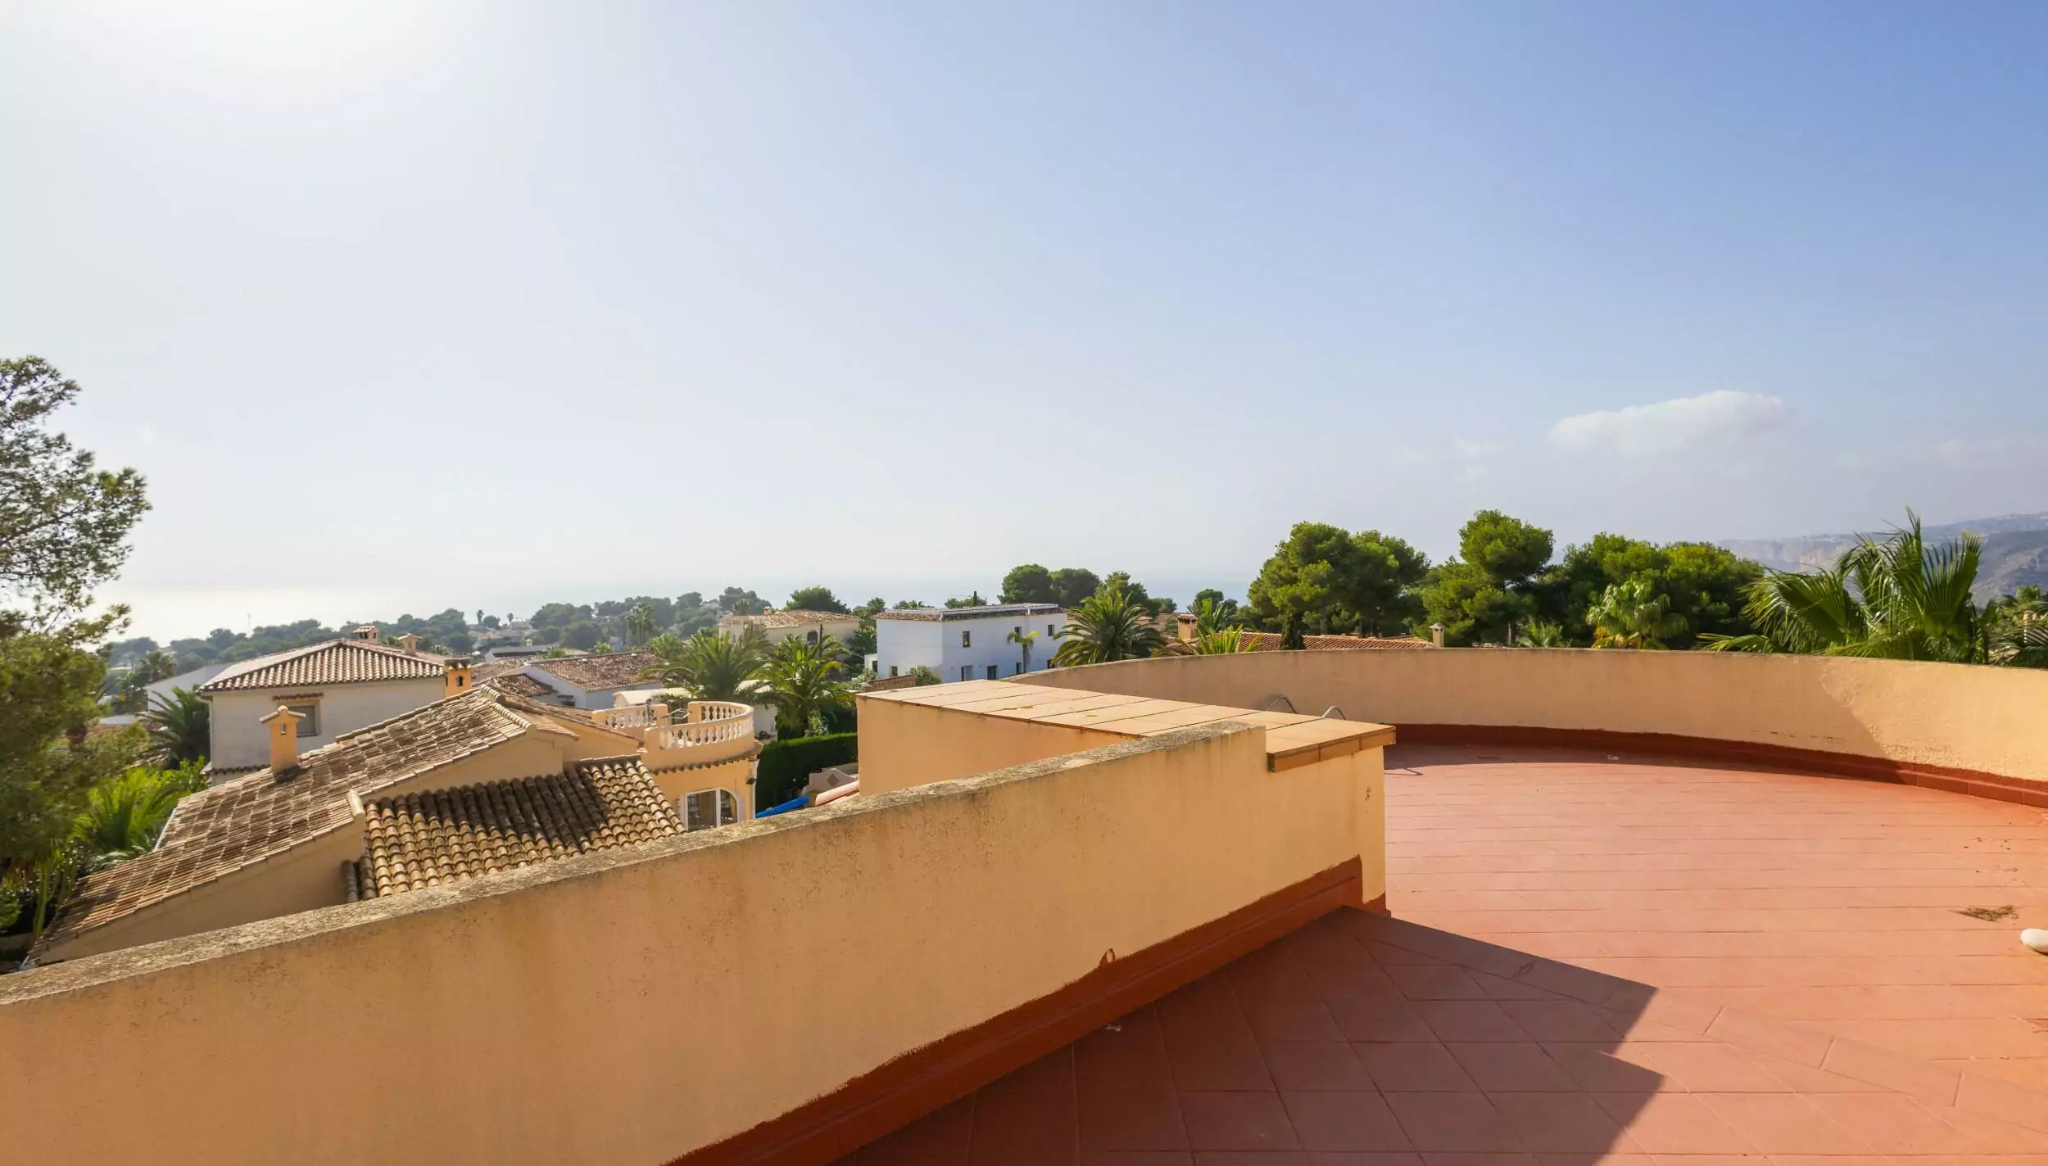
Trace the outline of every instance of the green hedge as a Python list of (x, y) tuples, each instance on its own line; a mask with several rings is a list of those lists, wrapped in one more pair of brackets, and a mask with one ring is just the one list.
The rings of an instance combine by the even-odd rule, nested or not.
[(800, 794), (811, 773), (857, 759), (857, 733), (849, 732), (810, 737), (777, 740), (764, 747), (760, 757), (755, 794), (757, 808), (764, 809), (791, 800)]

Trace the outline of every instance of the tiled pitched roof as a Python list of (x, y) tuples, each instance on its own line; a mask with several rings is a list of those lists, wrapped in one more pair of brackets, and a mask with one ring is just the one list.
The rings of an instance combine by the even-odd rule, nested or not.
[(225, 670), (199, 688), (202, 693), (274, 688), (440, 678), (447, 664), (443, 656), (426, 653), (407, 653), (401, 649), (353, 639), (340, 639), (242, 662)]
[(351, 822), (347, 793), (369, 794), (529, 732), (540, 709), (488, 689), (478, 688), (342, 736), (332, 745), (304, 754), (301, 765), (280, 775), (266, 768), (188, 796), (178, 804), (155, 850), (83, 879), (61, 922), (44, 936), (45, 945), (73, 937), (270, 857)]
[(859, 617), (851, 613), (822, 612), (799, 609), (792, 609), (745, 615), (729, 615), (720, 620), (721, 624), (746, 625), (756, 626), (766, 630), (810, 626), (826, 623), (858, 622)]
[(876, 613), (875, 619), (938, 621), (1044, 615), (1060, 613), (1064, 610), (1060, 605), (1048, 603), (1023, 603), (955, 608), (922, 608), (882, 611)]
[(528, 665), (585, 690), (611, 689), (637, 685), (654, 685), (660, 682), (642, 679), (642, 674), (659, 659), (651, 652), (625, 652), (621, 653), (601, 653), (527, 661)]
[(566, 774), (517, 779), (397, 796), (366, 805), (360, 883), (364, 898), (389, 895), (552, 859), (642, 842), (684, 832), (683, 822), (637, 757), (579, 762)]
[(523, 672), (526, 661), (488, 664), (477, 669), (474, 675), (475, 684), (491, 686), (499, 691), (527, 698), (551, 698), (559, 695), (555, 689)]

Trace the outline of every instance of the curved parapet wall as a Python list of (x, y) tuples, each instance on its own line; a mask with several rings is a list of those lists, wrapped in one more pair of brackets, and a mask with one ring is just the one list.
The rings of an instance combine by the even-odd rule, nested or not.
[(1035, 673), (1031, 683), (1263, 709), (1272, 706), (1394, 724), (1403, 742), (1460, 741), (1651, 749), (1905, 781), (2048, 807), (2048, 671), (1830, 657), (1567, 649), (1450, 649), (1438, 651), (1269, 652), (1148, 659)]

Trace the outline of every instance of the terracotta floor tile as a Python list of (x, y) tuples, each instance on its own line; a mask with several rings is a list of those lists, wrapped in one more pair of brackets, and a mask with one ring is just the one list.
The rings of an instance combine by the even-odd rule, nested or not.
[(1415, 1010), (1438, 1039), (1448, 1043), (1465, 1041), (1498, 1042), (1527, 1041), (1531, 1039), (1506, 1015), (1499, 1003), (1488, 1000), (1429, 1000), (1414, 1002)]
[(1477, 1092), (1479, 1088), (1445, 1046), (1431, 1042), (1371, 1042), (1354, 1044), (1352, 1048), (1380, 1091), (1385, 1093), (1408, 1092)]
[(1425, 1157), (1413, 1152), (1310, 1152), (1306, 1157), (1311, 1166), (1424, 1166)]
[(1497, 1005), (1522, 1031), (1537, 1040), (1580, 1041), (1619, 1040), (1622, 1036), (1584, 1003), (1568, 1000), (1527, 1000), (1503, 999)]
[(1354, 1091), (1374, 1089), (1373, 1080), (1349, 1044), (1339, 1041), (1272, 1042), (1264, 1047), (1263, 1053), (1275, 1085), (1282, 1091)]
[(1491, 998), (1463, 968), (1453, 965), (1395, 965), (1385, 970), (1404, 997), (1412, 1000), (1481, 1000)]
[(1193, 1166), (1194, 1158), (1188, 1151), (1095, 1151), (1083, 1150), (1080, 1156), (1080, 1166)]
[[(1871, 1148), (1820, 1110), (1810, 1097), (1788, 1093), (1717, 1093), (1693, 1095), (1748, 1143), (1766, 1154), (1864, 1154)], [(1655, 1095), (1654, 1100), (1670, 1095)]]
[(1694, 1095), (1676, 1092), (1651, 1094), (1611, 1093), (1593, 1094), (1594, 1098), (1640, 1148), (1653, 1154), (1713, 1153), (1728, 1154), (1752, 1154), (1760, 1152), (1750, 1142), (1708, 1108)]
[(1164, 1039), (1155, 1013), (1149, 1007), (1126, 1016), (1074, 1043), (1076, 1084), (1084, 1090), (1093, 1084), (1124, 1086), (1142, 1084), (1173, 1085)]
[(1119, 1084), (1104, 1082), (1077, 1087), (1078, 1146), (1092, 1150), (1180, 1150), (1188, 1147), (1178, 1103), (1178, 1094), (1171, 1086), (1141, 1083)]
[(969, 1160), (974, 1098), (970, 1096), (945, 1106), (865, 1147), (860, 1153), (860, 1162), (865, 1166), (964, 1166)]
[(1645, 1047), (1631, 1044), (1543, 1042), (1541, 1048), (1579, 1087), (1589, 1092), (1653, 1092), (1679, 1088), (1650, 1066)]
[(1655, 1166), (1771, 1166), (1770, 1159), (1762, 1155), (1703, 1154), (1689, 1155), (1652, 1155)]
[(1812, 1103), (1872, 1149), (1901, 1154), (1977, 1153), (1988, 1148), (1906, 1095), (1893, 1093), (1836, 1093), (1811, 1096)]
[(1556, 1000), (1564, 998), (1554, 992), (1514, 979), (1474, 971), (1472, 978), (1489, 998), (1500, 1000)]
[(1072, 1050), (1070, 1045), (996, 1081), (975, 1095), (970, 1160), (973, 1166), (1005, 1166), (1009, 1164), (1074, 1162), (1077, 1154), (1076, 1108)]
[(1962, 1075), (1956, 1070), (1853, 1041), (1838, 1040), (1831, 1046), (1820, 1068), (1827, 1071), (1892, 1089), (1938, 1106), (1948, 1106), (1954, 1103)]
[(1422, 1155), (1423, 1166), (1541, 1166), (1536, 1156), (1527, 1152), (1482, 1153), (1478, 1152), (1435, 1152)]
[(1399, 1151), (1411, 1149), (1410, 1142), (1394, 1118), (1385, 1100), (1376, 1092), (1305, 1092), (1281, 1094), (1301, 1146), (1312, 1151)]
[(1384, 1098), (1414, 1147), (1425, 1152), (1436, 1151), (1507, 1152), (1525, 1150), (1512, 1127), (1481, 1093), (1394, 1093)]
[(1412, 1003), (1400, 998), (1330, 998), (1324, 1003), (1345, 1037), (1353, 1042), (1375, 1041), (1436, 1042), (1436, 1036)]
[(1636, 1149), (1617, 1123), (1592, 1097), (1582, 1093), (1520, 1093), (1488, 1091), (1493, 1105), (1506, 1117), (1527, 1149), (1537, 1152), (1627, 1152)]
[(1648, 1065), (1674, 1082), (1677, 1088), (1696, 1093), (1719, 1092), (1757, 1093), (1791, 1091), (1790, 1086), (1732, 1045), (1717, 1042), (1643, 1044), (1641, 1054)]
[(1190, 1091), (1180, 1094), (1180, 1106), (1190, 1146), (1193, 1150), (1295, 1150), (1300, 1148), (1286, 1110), (1276, 1092), (1212, 1092)]
[(1308, 999), (1253, 998), (1241, 1000), (1241, 1007), (1254, 1034), (1263, 1041), (1339, 1041), (1344, 1039), (1320, 997)]
[(1486, 1092), (1576, 1092), (1582, 1087), (1550, 1057), (1539, 1044), (1527, 1042), (1505, 1043), (1474, 1043), (1451, 1044), (1448, 1049), (1466, 1073)]

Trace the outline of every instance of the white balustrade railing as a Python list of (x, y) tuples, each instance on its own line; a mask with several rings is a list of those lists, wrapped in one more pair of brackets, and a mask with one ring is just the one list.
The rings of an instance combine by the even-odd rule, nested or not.
[(702, 747), (740, 740), (750, 740), (753, 736), (751, 709), (746, 716), (718, 720), (667, 725), (649, 726), (646, 731), (646, 743), (649, 750), (667, 750)]

